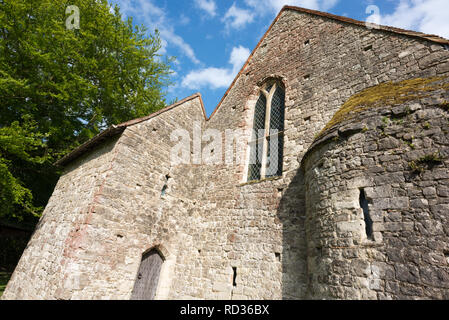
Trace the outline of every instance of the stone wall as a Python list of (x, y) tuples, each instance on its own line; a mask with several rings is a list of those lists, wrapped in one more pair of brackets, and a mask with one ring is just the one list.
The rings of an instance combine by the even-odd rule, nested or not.
[[(307, 218), (308, 272), (311, 276), (309, 290), (310, 298), (345, 299), (449, 299), (449, 293), (449, 142), (449, 95), (446, 90), (427, 97), (396, 106), (387, 106), (365, 110), (347, 122), (338, 124), (310, 150), (304, 160)], [(372, 223), (373, 238), (369, 237), (365, 228), (370, 219), (365, 219), (360, 201), (360, 192), (365, 192)]]
[(112, 160), (114, 156), (117, 139), (113, 139), (103, 145), (94, 152), (75, 162), (66, 168), (66, 173), (60, 178), (41, 218), (13, 274), (1, 299), (59, 299), (62, 291), (66, 288), (74, 289), (78, 286), (67, 277), (71, 274), (77, 272), (76, 267), (72, 264), (73, 250), (80, 249), (88, 249), (83, 244), (82, 236), (91, 228), (89, 221), (92, 215), (92, 202), (110, 171)]
[[(165, 278), (161, 280), (160, 298), (168, 298), (167, 284), (173, 276), (173, 254), (189, 245), (184, 237), (188, 238), (190, 223), (186, 218), (192, 205), (191, 194), (194, 183), (184, 184), (185, 181), (194, 181), (191, 171), (181, 167), (170, 168), (170, 135), (173, 130), (181, 128), (190, 128), (190, 120), (197, 120), (202, 123), (204, 118), (200, 101), (198, 97), (155, 118), (128, 128), (121, 135), (85, 157), (79, 159), (68, 166), (60, 179), (32, 238), (9, 283), (3, 299), (129, 299), (136, 277), (142, 254), (156, 245), (166, 260), (164, 272)], [(161, 190), (166, 182), (168, 186), (167, 195), (161, 198)], [(178, 179), (174, 182), (169, 175), (176, 175)]]
[[(262, 42), (224, 99), (222, 104), (207, 124), (207, 128), (251, 128), (253, 124), (253, 113), (260, 86), (266, 78), (274, 77), (283, 82), (286, 89), (286, 100), (284, 166), (283, 177), (277, 180), (244, 185), (246, 166), (211, 168), (204, 179), (211, 187), (206, 189), (202, 203), (212, 203), (216, 208), (212, 212), (204, 210), (211, 221), (222, 224), (226, 221), (243, 221), (226, 229), (228, 233), (234, 232), (238, 243), (231, 242), (224, 231), (220, 237), (220, 241), (212, 243), (218, 255), (213, 258), (224, 262), (223, 270), (233, 264), (245, 270), (240, 279), (243, 289), (238, 285), (236, 290), (240, 293), (249, 287), (254, 294), (239, 295), (238, 298), (287, 299), (308, 298), (305, 220), (306, 214), (303, 181), (299, 168), (303, 156), (312, 143), (315, 137), (330, 120), (340, 106), (354, 94), (366, 88), (382, 82), (449, 74), (448, 64), (449, 52), (442, 45), (435, 45), (425, 41), (349, 25), (344, 23), (290, 11), (285, 11)], [(228, 244), (231, 249), (233, 260), (228, 259), (223, 248)], [(275, 256), (280, 256), (280, 265)], [(257, 226), (249, 229), (248, 224)], [(228, 284), (231, 275), (228, 270)], [(272, 271), (266, 272), (262, 267)]]
[[(157, 298), (186, 299), (297, 299), (312, 297), (375, 297), (370, 290), (349, 294), (330, 294), (324, 286), (332, 283), (312, 275), (315, 242), (306, 231), (306, 226), (317, 228), (311, 220), (311, 207), (319, 213), (322, 206), (331, 205), (331, 199), (306, 206), (305, 178), (299, 166), (304, 155), (318, 134), (343, 103), (356, 93), (382, 82), (449, 74), (449, 51), (442, 46), (426, 40), (363, 27), (292, 10), (284, 10), (260, 44), (210, 120), (204, 121), (198, 98), (147, 121), (128, 127), (121, 137), (71, 164), (57, 186), (37, 230), (2, 298), (129, 298), (143, 252), (156, 246), (166, 258), (162, 272)], [(253, 113), (261, 84), (271, 77), (284, 83), (286, 94), (284, 161), (282, 178), (245, 184), (247, 165), (196, 165), (171, 167), (169, 159), (170, 134), (174, 128), (183, 128), (191, 132), (196, 122), (203, 130), (250, 129), (253, 124)], [(323, 237), (331, 236), (332, 226), (323, 226)], [(161, 191), (166, 183), (168, 188), (161, 198)], [(249, 138), (246, 134), (241, 139), (245, 145)], [(326, 275), (326, 269), (316, 274)]]

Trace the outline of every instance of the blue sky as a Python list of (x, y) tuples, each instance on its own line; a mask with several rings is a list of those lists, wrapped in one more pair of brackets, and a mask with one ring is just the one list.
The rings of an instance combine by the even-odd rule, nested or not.
[(121, 8), (124, 16), (132, 16), (136, 24), (143, 24), (151, 31), (156, 28), (160, 31), (163, 42), (163, 47), (160, 52), (163, 56), (175, 56), (177, 61), (171, 65), (174, 72), (172, 77), (173, 85), (167, 89), (167, 101), (169, 102), (176, 98), (180, 99), (201, 91), (207, 114), (211, 114), (238, 72), (283, 5), (288, 4), (324, 11), (360, 20), (367, 20), (383, 24), (435, 34), (449, 38), (449, 0), (364, 0), (360, 1), (346, 0), (192, 0), (108, 0), (112, 4), (118, 4)]

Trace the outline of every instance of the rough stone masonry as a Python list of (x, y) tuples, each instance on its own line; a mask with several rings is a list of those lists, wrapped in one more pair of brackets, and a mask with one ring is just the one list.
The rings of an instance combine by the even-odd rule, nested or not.
[[(249, 58), (212, 116), (206, 120), (200, 94), (196, 94), (155, 114), (110, 128), (58, 162), (65, 169), (38, 225), (1, 299), (130, 299), (143, 254), (156, 248), (163, 258), (155, 299), (449, 299), (449, 112), (448, 107), (449, 41), (438, 37), (387, 27), (368, 29), (362, 22), (295, 7), (284, 7)], [(195, 123), (203, 130), (249, 129), (253, 127), (254, 109), (262, 86), (273, 79), (285, 88), (285, 105), (283, 171), (280, 177), (247, 183), (247, 165), (170, 165), (170, 150), (174, 146), (169, 134), (182, 127), (190, 132)], [(242, 137), (247, 145), (249, 137)]]

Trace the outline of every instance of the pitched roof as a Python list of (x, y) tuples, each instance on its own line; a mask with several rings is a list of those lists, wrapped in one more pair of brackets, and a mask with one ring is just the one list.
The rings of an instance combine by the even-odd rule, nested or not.
[[(213, 112), (209, 119), (216, 113), (224, 100), (246, 67), (253, 56), (274, 25), (279, 19), (284, 11), (289, 10), (321, 17), (363, 27), (368, 29), (366, 22), (332, 14), (314, 10), (293, 6), (286, 5), (281, 10), (264, 35), (260, 40), (241, 69)], [(444, 45), (449, 45), (449, 40), (436, 35), (426, 34), (419, 32), (392, 27), (379, 25), (371, 23), (372, 29), (398, 34), (429, 41)]]
[[(445, 44), (449, 45), (449, 40), (436, 35), (429, 34), (392, 27), (374, 24), (372, 24), (376, 30), (381, 30), (409, 36), (414, 37), (420, 38), (441, 44)], [(367, 27), (367, 23), (365, 21), (361, 21), (345, 17), (323, 12), (314, 10), (291, 6), (284, 6), (281, 12), (285, 10), (293, 10), (299, 12), (320, 16), (347, 23), (353, 24), (364, 27)]]
[(187, 102), (196, 98), (199, 98), (203, 114), (206, 120), (206, 114), (203, 103), (202, 98), (200, 93), (196, 93), (176, 103), (166, 107), (147, 116), (131, 120), (117, 125), (113, 125), (107, 129), (78, 147), (68, 154), (53, 164), (59, 166), (63, 166), (67, 164), (75, 159), (79, 157), (86, 152), (93, 149), (107, 139), (121, 133), (128, 127), (148, 120), (156, 117), (161, 114), (171, 110)]
[[(98, 135), (77, 148), (73, 151), (55, 163), (55, 165), (62, 166), (67, 164), (81, 155), (88, 150), (92, 149), (106, 139), (122, 132), (129, 126), (151, 119), (188, 101), (198, 97), (200, 100), (206, 121), (213, 117), (218, 110), (229, 93), (255, 53), (274, 25), (279, 19), (284, 11), (290, 10), (315, 16), (318, 16), (350, 24), (368, 28), (366, 22), (319, 11), (307, 9), (299, 7), (286, 5), (281, 10), (264, 35), (260, 40), (235, 78), (225, 93), (217, 106), (209, 118), (207, 118), (200, 93), (197, 93), (159, 111), (142, 118), (135, 119), (121, 124), (112, 126)], [(380, 30), (386, 32), (402, 35), (429, 41), (443, 45), (449, 46), (449, 40), (438, 36), (434, 35), (387, 26), (371, 24), (375, 30)]]

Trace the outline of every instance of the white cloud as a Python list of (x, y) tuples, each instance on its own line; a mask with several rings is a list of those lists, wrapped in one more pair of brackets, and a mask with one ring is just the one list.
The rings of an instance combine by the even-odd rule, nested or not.
[(340, 0), (244, 0), (244, 2), (250, 9), (246, 9), (238, 8), (234, 3), (228, 10), (222, 20), (225, 24), (227, 31), (231, 28), (240, 29), (253, 22), (256, 16), (275, 15), (281, 10), (283, 6), (288, 5), (297, 6), (317, 10), (326, 11), (334, 7)]
[(190, 72), (182, 81), (182, 85), (191, 89), (198, 89), (202, 87), (209, 87), (215, 89), (225, 87), (229, 85), (232, 81), (232, 75), (230, 74), (228, 69), (216, 68), (206, 68), (204, 69), (198, 70)]
[(250, 54), (250, 50), (244, 47), (240, 46), (238, 47), (234, 47), (231, 53), (229, 61), (232, 67), (228, 68), (219, 68), (211, 67), (192, 71), (183, 78), (182, 82), (182, 86), (192, 89), (199, 89), (203, 87), (208, 87), (212, 89), (225, 88), (230, 85), (238, 72), (246, 61)]
[(181, 25), (185, 25), (189, 24), (191, 20), (190, 19), (190, 18), (183, 14), (181, 14), (179, 18), (179, 22)]
[(249, 49), (242, 46), (238, 46), (240, 47), (234, 47), (231, 53), (230, 60), (229, 59), (230, 65), (231, 63), (233, 67), (232, 71), (235, 75), (239, 71), (248, 58), (250, 54), (251, 53)]
[(192, 62), (199, 65), (200, 61), (196, 58), (194, 51), (191, 46), (184, 41), (182, 37), (179, 36), (174, 33), (173, 28), (169, 28), (165, 29), (165, 28), (159, 31), (161, 35), (167, 42), (171, 43), (179, 48), (188, 57), (189, 57)]
[(193, 63), (198, 64), (200, 63), (195, 54), (191, 46), (185, 42), (183, 38), (176, 34), (174, 28), (167, 17), (165, 11), (161, 8), (155, 5), (152, 0), (115, 0), (114, 3), (117, 3), (120, 7), (122, 13), (126, 16), (131, 16), (142, 21), (149, 31), (156, 29), (160, 31), (162, 43), (162, 48), (159, 54), (165, 54), (167, 45), (172, 45), (178, 47), (184, 55), (188, 57)]
[(216, 8), (217, 10), (216, 4), (214, 0), (195, 0), (195, 2), (196, 6), (205, 11), (212, 17), (216, 16)]
[(406, 29), (411, 29), (423, 32), (425, 33), (436, 34), (449, 39), (449, 1), (445, 0), (400, 0), (393, 14), (382, 15), (382, 11), (380, 23), (384, 25), (388, 25)]
[(338, 4), (339, 0), (322, 0), (320, 4), (320, 9), (323, 10), (328, 10), (334, 7)]
[(233, 2), (233, 5), (229, 8), (224, 17), (221, 21), (225, 22), (226, 28), (228, 31), (230, 28), (239, 29), (243, 27), (247, 24), (252, 22), (254, 19), (254, 15), (251, 11), (239, 8)]

